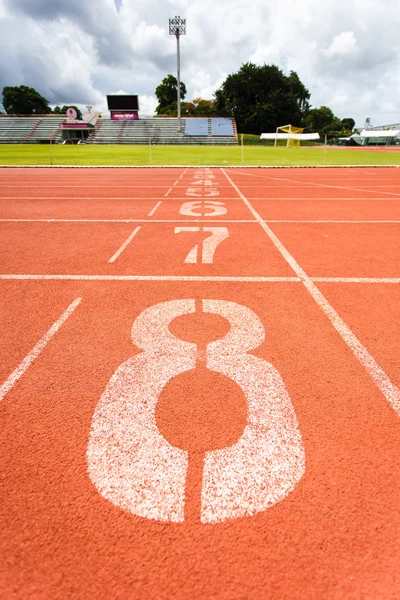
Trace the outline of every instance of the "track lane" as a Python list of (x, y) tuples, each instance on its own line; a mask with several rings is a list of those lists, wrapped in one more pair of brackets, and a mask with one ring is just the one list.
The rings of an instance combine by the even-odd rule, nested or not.
[[(18, 356), (40, 329), (32, 316), (26, 328), (13, 307), (14, 299), (27, 298), (23, 316), (29, 309), (41, 324), (48, 304), (52, 309), (73, 297), (83, 297), (82, 305), (59, 336), (35, 362), (4, 399), (0, 414), (4, 422), (2, 451), (6, 452), (6, 500), (3, 506), (4, 534), (0, 542), (7, 558), (8, 575), (0, 580), (5, 597), (16, 588), (26, 597), (73, 598), (80, 597), (122, 597), (135, 592), (150, 597), (255, 597), (263, 594), (288, 599), (322, 598), (328, 589), (334, 598), (373, 597), (391, 600), (400, 586), (398, 571), (399, 501), (398, 447), (400, 439), (400, 420), (298, 281), (242, 282), (28, 281), (0, 281), (2, 290), (9, 290), (9, 314), (4, 326)], [(200, 525), (196, 519), (196, 481), (188, 494), (190, 520), (177, 526), (142, 519), (121, 511), (103, 498), (87, 478), (85, 452), (94, 409), (114, 370), (125, 360), (139, 352), (130, 339), (132, 323), (140, 311), (160, 301), (189, 298), (224, 298), (248, 306), (259, 316), (266, 330), (266, 340), (253, 354), (272, 363), (281, 374), (296, 410), (306, 451), (306, 474), (289, 497), (262, 514), (213, 526)], [(396, 382), (397, 286), (321, 283), (317, 284), (360, 337)], [(268, 272), (279, 266), (274, 253), (270, 253), (268, 238), (255, 235), (256, 224), (233, 223), (237, 245), (219, 245), (216, 265), (184, 265), (195, 273)], [(199, 400), (198, 429), (189, 429), (179, 418), (187, 409), (187, 394), (172, 386), (164, 394), (159, 423), (168, 439), (180, 432), (188, 444), (192, 437), (200, 443), (214, 412), (223, 414), (215, 434), (224, 436), (227, 428), (240, 431), (240, 419), (234, 408), (239, 396), (216, 397), (207, 412)], [(179, 264), (167, 233), (168, 224), (153, 223), (150, 240), (165, 251), (141, 250), (144, 263), (163, 272)], [(219, 321), (198, 322), (190, 315), (173, 326), (176, 335), (195, 340), (202, 346), (221, 333)], [(86, 251), (88, 258), (115, 239), (107, 223), (107, 233), (95, 235)], [(131, 271), (135, 239), (113, 266)], [(375, 234), (375, 225), (367, 225), (369, 249), (382, 242), (384, 233)], [(338, 247), (333, 244), (325, 264), (340, 262)], [(75, 245), (64, 234), (53, 243), (68, 249)], [(345, 225), (339, 225), (339, 239), (351, 243)], [(345, 256), (359, 266), (364, 256), (361, 247), (357, 258)], [(382, 331), (392, 328), (386, 351)], [(396, 270), (391, 246), (386, 261)], [(10, 240), (24, 237), (24, 224)], [(337, 210), (336, 200), (328, 201), (326, 210)], [(387, 204), (383, 216), (391, 217), (392, 203)], [(18, 331), (30, 333), (20, 345)], [(194, 179), (189, 171), (184, 177), (188, 187)], [(51, 224), (40, 223), (41, 237)], [(28, 251), (21, 244), (18, 261)], [(362, 224), (353, 224), (355, 239)], [(363, 202), (377, 210), (378, 201)], [(322, 252), (313, 245), (313, 259)], [(128, 236), (134, 226), (123, 224)], [(69, 264), (79, 266), (71, 254)], [(29, 243), (39, 236), (30, 234)], [(378, 226), (383, 233), (388, 224)]]
[[(254, 517), (206, 527), (194, 522), (175, 526), (149, 521), (123, 512), (102, 498), (87, 478), (85, 455), (91, 418), (98, 399), (115, 368), (137, 351), (130, 341), (131, 322), (144, 306), (170, 298), (204, 297), (203, 284), (160, 285), (155, 290), (144, 284), (117, 284), (111, 296), (109, 284), (84, 285), (78, 291), (84, 298), (80, 311), (46, 353), (46, 360), (39, 358), (8, 396), (4, 409), (8, 424), (1, 450), (7, 449), (6, 473), (8, 494), (4, 508), (9, 516), (1, 541), (5, 555), (17, 557), (17, 568), (11, 567), (14, 585), (27, 595), (39, 589), (46, 597), (67, 598), (75, 595), (117, 597), (136, 590), (148, 596), (175, 597), (223, 595), (232, 596), (279, 592), (281, 598), (319, 597), (327, 588), (341, 598), (377, 589), (377, 572), (381, 596), (388, 599), (399, 574), (393, 558), (397, 545), (399, 491), (396, 482), (399, 475), (397, 448), (400, 441), (400, 422), (380, 399), (380, 394), (366, 374), (342, 343), (304, 289), (297, 284), (265, 284), (255, 295), (253, 286), (208, 285), (207, 297), (232, 299), (248, 306), (260, 316), (268, 333), (266, 341), (255, 354), (272, 362), (282, 375), (298, 415), (307, 455), (307, 474), (287, 500)], [(163, 402), (171, 401), (178, 415), (187, 401), (171, 388)], [(165, 435), (174, 436), (179, 423), (162, 416)], [(214, 334), (215, 324), (208, 324), (199, 335), (205, 341)], [(184, 337), (194, 333), (189, 319), (177, 330)], [(49, 285), (41, 282), (38, 289), (45, 293)], [(70, 284), (57, 284), (69, 294)], [(227, 425), (234, 415), (224, 414)], [(34, 392), (35, 404), (27, 402)]]

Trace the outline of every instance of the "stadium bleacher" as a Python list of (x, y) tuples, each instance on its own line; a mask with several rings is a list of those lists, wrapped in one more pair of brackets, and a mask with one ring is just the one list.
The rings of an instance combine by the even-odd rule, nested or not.
[(33, 119), (29, 117), (25, 118), (10, 118), (0, 118), (0, 143), (21, 143), (29, 134), (39, 119)]
[[(174, 145), (178, 144), (205, 145), (230, 145), (237, 144), (237, 137), (233, 119), (223, 119), (229, 123), (225, 130), (229, 133), (222, 133), (218, 128), (218, 135), (212, 135), (212, 119), (204, 119), (194, 118), (182, 119), (182, 131), (178, 132), (178, 118), (152, 118), (132, 121), (113, 121), (109, 119), (102, 119), (98, 122), (97, 129), (89, 138), (89, 143), (96, 144), (148, 144), (150, 140), (152, 144), (169, 144)], [(201, 127), (195, 125), (187, 124), (194, 121), (201, 122)], [(186, 135), (189, 127), (190, 134)]]
[(52, 134), (54, 143), (60, 143), (62, 135), (59, 124), (66, 119), (62, 117), (4, 117), (0, 119), (0, 143), (48, 143)]
[(91, 139), (92, 136), (89, 137), (89, 143), (102, 144), (113, 144), (117, 143), (117, 139), (121, 130), (123, 122), (117, 121), (113, 121), (110, 119), (102, 119), (98, 121), (99, 124), (96, 132), (96, 136)]
[[(150, 140), (152, 144), (221, 145), (232, 145), (237, 144), (236, 126), (234, 119), (194, 118), (182, 118), (181, 131), (178, 131), (178, 118), (149, 118), (132, 121), (114, 121), (110, 119), (99, 119), (88, 137), (88, 144), (149, 144)], [(66, 117), (55, 117), (0, 117), (0, 143), (49, 143), (51, 134), (53, 143), (63, 143), (62, 131), (59, 125)]]
[(54, 143), (60, 142), (62, 138), (62, 134), (61, 130), (59, 126), (65, 119), (65, 117), (57, 117), (59, 118), (51, 117), (42, 117), (39, 121), (38, 125), (34, 129), (32, 133), (29, 137), (27, 141), (29, 143), (38, 143), (51, 141), (50, 140), (51, 135)]
[(232, 119), (226, 118), (211, 118), (211, 131), (213, 136), (230, 136), (234, 135)]
[(208, 136), (208, 118), (187, 118), (185, 125), (185, 136)]

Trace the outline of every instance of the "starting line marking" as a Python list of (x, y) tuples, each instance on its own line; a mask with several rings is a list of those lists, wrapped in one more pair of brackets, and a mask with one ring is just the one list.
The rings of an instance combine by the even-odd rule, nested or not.
[(27, 370), (35, 359), (37, 358), (48, 343), (59, 330), (69, 317), (75, 310), (82, 300), (81, 298), (76, 298), (61, 316), (51, 327), (22, 361), (18, 366), (9, 376), (5, 382), (0, 386), (0, 402)]
[[(206, 219), (57, 219), (53, 218), (43, 219), (26, 219), (11, 218), (7, 219), (0, 219), (0, 223), (6, 223), (10, 222), (21, 223), (167, 223), (186, 222), (191, 223), (195, 222), (212, 223), (260, 223), (255, 219), (220, 219), (216, 220)], [(291, 223), (295, 224), (299, 223), (312, 224), (369, 224), (400, 224), (400, 220), (308, 220), (268, 219), (261, 219), (266, 223)], [(160, 201), (148, 216), (151, 216), (162, 201)]]
[[(302, 277), (290, 276), (187, 276), (147, 275), (109, 275), (61, 274), (0, 274), (0, 280), (58, 280), (101, 281), (170, 281), (223, 282), (249, 282), (262, 283), (303, 282)], [(351, 283), (400, 284), (400, 278), (340, 277), (307, 277), (312, 282), (339, 283)]]
[(287, 262), (296, 274), (302, 281), (307, 290), (328, 318), (333, 326), (370, 376), (397, 414), (400, 416), (400, 391), (392, 382), (388, 376), (343, 320), (293, 257), (270, 228), (262, 219), (258, 213), (232, 180), (227, 174), (223, 168), (221, 170), (235, 190), (241, 197), (244, 203), (259, 222), (264, 231)]
[(298, 282), (302, 281), (299, 277), (259, 276), (184, 276), (136, 275), (89, 275), (49, 274), (0, 274), (0, 280), (54, 280), (87, 281), (178, 281), (191, 282), (189, 281), (200, 282), (204, 281), (213, 282), (254, 282), (261, 283), (266, 282), (270, 283), (283, 282)]
[(314, 282), (322, 282), (345, 283), (387, 283), (396, 284), (400, 283), (400, 278), (375, 278), (363, 277), (359, 278), (355, 277), (311, 277), (310, 279)]
[[(48, 201), (57, 200), (69, 201), (84, 200), (102, 201), (117, 200), (135, 202), (139, 200), (144, 201), (154, 200), (159, 201), (161, 197), (133, 197), (129, 196), (123, 197), (109, 197), (105, 196), (99, 197), (98, 196), (82, 197), (73, 196), (69, 197), (64, 196), (52, 197), (47, 196), (43, 197), (35, 196), (0, 196), (0, 200), (44, 200)], [(176, 197), (168, 199), (171, 201), (186, 201), (189, 199), (186, 197)], [(222, 197), (221, 200), (241, 200), (237, 197)]]
[(149, 213), (148, 215), (149, 217), (153, 215), (156, 211), (159, 206), (160, 206), (162, 202), (161, 199)]
[[(159, 201), (160, 197), (108, 197), (104, 196), (100, 197), (81, 197), (73, 196), (69, 197), (63, 196), (56, 197), (22, 196), (0, 196), (0, 200), (27, 200), (32, 201), (36, 200), (57, 201), (107, 201), (111, 200), (116, 201)], [(328, 202), (335, 201), (386, 201), (395, 202), (400, 201), (400, 198), (374, 197), (370, 198), (364, 197), (333, 197), (329, 198), (323, 197), (261, 197), (248, 197), (248, 200), (257, 201), (266, 201), (270, 202), (281, 201), (324, 201)], [(227, 197), (223, 196), (218, 198), (223, 201), (230, 200), (240, 201), (240, 197)], [(170, 201), (188, 201), (188, 196), (183, 197), (177, 197), (169, 198)]]
[(128, 245), (141, 228), (141, 226), (139, 226), (135, 228), (135, 229), (125, 241), (122, 245), (113, 256), (109, 259), (108, 263), (113, 263), (120, 255)]
[(180, 222), (189, 223), (199, 222), (206, 223), (258, 223), (258, 221), (254, 219), (233, 219), (229, 220), (219, 219), (218, 220), (212, 219), (203, 219), (199, 218), (193, 219), (56, 219), (50, 218), (48, 219), (0, 219), (0, 223), (4, 222), (39, 223), (182, 223)]

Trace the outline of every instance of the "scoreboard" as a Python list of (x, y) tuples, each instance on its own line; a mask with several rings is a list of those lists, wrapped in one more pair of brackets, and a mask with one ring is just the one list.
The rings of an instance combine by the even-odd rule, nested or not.
[(112, 120), (137, 120), (138, 118), (139, 104), (138, 95), (107, 95), (108, 108), (110, 111)]

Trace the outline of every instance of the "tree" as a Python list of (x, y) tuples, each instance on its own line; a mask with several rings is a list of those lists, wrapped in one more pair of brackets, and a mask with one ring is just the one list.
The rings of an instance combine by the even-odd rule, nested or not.
[(182, 103), (182, 114), (188, 116), (212, 116), (216, 114), (216, 109), (214, 100), (208, 100), (200, 98), (196, 98), (191, 102), (186, 102)]
[(355, 120), (351, 118), (346, 118), (342, 119), (341, 124), (342, 132), (345, 132), (345, 135), (349, 135), (353, 132), (355, 124)]
[(308, 111), (310, 94), (308, 90), (301, 81), (296, 72), (291, 72), (287, 77), (276, 65), (268, 65), (258, 66), (252, 63), (246, 63), (241, 66), (240, 70), (236, 73), (229, 75), (215, 95), (215, 106), (219, 113), (236, 118), (239, 132), (258, 134), (265, 132), (274, 132), (278, 126), (289, 124), (301, 126)]
[(65, 115), (68, 109), (68, 108), (72, 108), (76, 110), (77, 114), (77, 118), (78, 120), (82, 120), (82, 113), (79, 108), (75, 105), (65, 105), (61, 107), (57, 106), (56, 106), (53, 111), (54, 114)]
[(21, 85), (13, 87), (7, 86), (3, 88), (3, 105), (7, 114), (24, 114), (28, 115), (35, 114), (48, 114), (52, 113), (48, 100), (42, 96), (33, 88)]
[(332, 125), (337, 118), (329, 107), (325, 106), (322, 106), (318, 108), (311, 109), (305, 119), (306, 128), (313, 132), (324, 133), (328, 133), (329, 130), (332, 129)]
[[(155, 93), (159, 103), (156, 109), (156, 114), (169, 114), (172, 112), (177, 113), (177, 91), (178, 87), (177, 80), (173, 75), (169, 74), (166, 78), (163, 79), (160, 85), (156, 88)], [(186, 86), (182, 81), (180, 84), (180, 98), (184, 99), (186, 95)]]
[(346, 137), (351, 134), (355, 124), (354, 118), (346, 118), (342, 120), (336, 116), (330, 108), (326, 106), (321, 106), (321, 107), (310, 110), (305, 120), (306, 125), (309, 130), (313, 132), (317, 132), (323, 135), (327, 135), (339, 137)]

